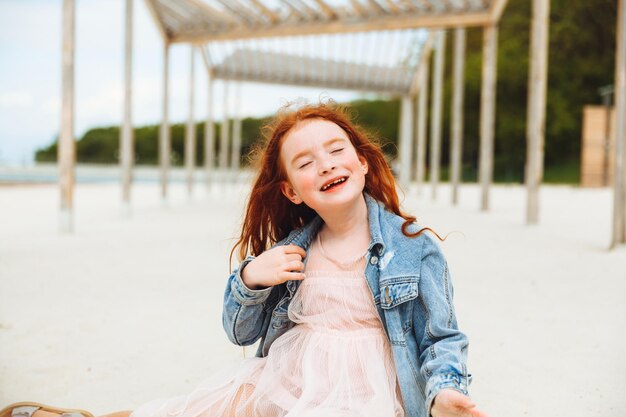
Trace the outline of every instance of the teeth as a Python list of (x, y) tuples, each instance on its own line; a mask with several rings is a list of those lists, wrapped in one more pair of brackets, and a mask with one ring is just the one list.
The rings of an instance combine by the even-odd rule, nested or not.
[(338, 179), (329, 184), (325, 185), (326, 186), (322, 187), (322, 191), (324, 191), (331, 187), (333, 185), (341, 183), (345, 181), (345, 178), (341, 178), (339, 179)]

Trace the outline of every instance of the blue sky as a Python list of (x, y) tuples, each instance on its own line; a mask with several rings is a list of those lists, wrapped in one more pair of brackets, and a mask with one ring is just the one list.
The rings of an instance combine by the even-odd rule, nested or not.
[[(59, 130), (60, 123), (62, 0), (0, 0), (0, 164), (24, 164), (32, 162), (35, 149), (51, 144)], [(94, 126), (119, 124), (122, 116), (124, 19), (124, 0), (77, 0), (76, 17), (75, 88), (75, 134), (79, 139), (85, 131)], [(143, 0), (134, 0), (134, 31), (133, 78), (134, 84), (133, 121), (135, 126), (160, 122), (161, 113), (162, 41)], [(260, 116), (270, 114), (286, 101), (302, 98), (315, 102), (322, 95), (329, 96), (338, 101), (350, 100), (362, 96), (357, 93), (324, 89), (301, 88), (244, 83), (239, 110), (242, 116)], [(186, 120), (188, 112), (189, 45), (174, 45), (170, 53), (170, 120), (177, 123)], [(196, 56), (196, 95), (194, 111), (197, 120), (202, 120), (206, 112), (206, 78), (201, 58)], [(214, 107), (217, 117), (221, 117), (223, 84), (218, 81), (215, 85)]]

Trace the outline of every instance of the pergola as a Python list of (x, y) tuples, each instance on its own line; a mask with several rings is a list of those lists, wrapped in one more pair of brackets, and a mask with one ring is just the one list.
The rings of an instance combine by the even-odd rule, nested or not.
[[(168, 115), (169, 71), (169, 48), (174, 43), (192, 44), (190, 109), (193, 105), (194, 67), (193, 51), (200, 49), (209, 81), (209, 99), (205, 133), (205, 168), (208, 180), (215, 165), (212, 107), (213, 80), (262, 82), (389, 93), (401, 97), (401, 113), (399, 147), (399, 181), (405, 185), (413, 181), (422, 186), (425, 172), (426, 126), (430, 63), (433, 54), (432, 101), (430, 132), (430, 180), (434, 198), (439, 180), (444, 52), (447, 30), (454, 29), (454, 43), (451, 160), (452, 203), (457, 204), (461, 169), (465, 27), (483, 27), (483, 52), (480, 123), (479, 181), (481, 189), (481, 210), (488, 210), (493, 171), (497, 43), (499, 22), (507, 0), (144, 0), (164, 40), (163, 115), (159, 137), (162, 196), (167, 196), (170, 144)], [(543, 174), (543, 164), (549, 0), (533, 0), (528, 102), (526, 182), (527, 192), (527, 224), (537, 223), (539, 188)], [(613, 246), (626, 242), (626, 120), (626, 57), (626, 22), (624, 0), (619, 0), (616, 71), (616, 162)], [(64, 0), (64, 66), (63, 123), (59, 148), (62, 226), (63, 230), (70, 230), (73, 180), (73, 137), (72, 133), (74, 0)], [(132, 0), (126, 0), (126, 65), (124, 115), (121, 137), (121, 163), (123, 174), (124, 204), (129, 205), (132, 164), (131, 84), (132, 52)], [(189, 187), (191, 191), (195, 150), (193, 136), (194, 117), (190, 110), (185, 140), (185, 163)], [(219, 167), (225, 169), (228, 164), (227, 150), (229, 138), (228, 114), (225, 110), (220, 139)], [(233, 132), (231, 166), (237, 168), (241, 126), (236, 117)], [(401, 51), (391, 60), (376, 60), (377, 55), (387, 53), (392, 46)], [(386, 36), (392, 40), (380, 49), (374, 43)]]

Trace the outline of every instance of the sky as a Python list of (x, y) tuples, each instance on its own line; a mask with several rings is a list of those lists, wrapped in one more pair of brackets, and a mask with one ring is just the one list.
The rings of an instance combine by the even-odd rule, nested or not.
[[(0, 165), (32, 165), (35, 151), (52, 143), (60, 130), (62, 7), (62, 0), (0, 0)], [(76, 0), (75, 69), (75, 135), (78, 139), (91, 127), (120, 124), (122, 116), (124, 49), (124, 0)], [(137, 126), (159, 123), (161, 118), (162, 78), (162, 39), (143, 0), (134, 0), (133, 57), (133, 124)], [(362, 97), (362, 93), (324, 89), (242, 83), (241, 88), (241, 100), (237, 108), (241, 116), (265, 116), (273, 113), (285, 102), (303, 99), (316, 103), (320, 97), (331, 97), (337, 101), (346, 101)], [(170, 122), (185, 122), (188, 116), (190, 46), (175, 44), (170, 51)], [(203, 63), (200, 56), (196, 56), (195, 98), (194, 115), (199, 122), (204, 119), (207, 107), (207, 86)], [(214, 112), (217, 119), (221, 117), (223, 106), (223, 84), (217, 80), (214, 85)]]

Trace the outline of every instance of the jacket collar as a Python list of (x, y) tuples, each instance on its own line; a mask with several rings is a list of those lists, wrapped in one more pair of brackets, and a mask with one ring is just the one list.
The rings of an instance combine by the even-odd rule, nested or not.
[[(370, 231), (370, 244), (367, 250), (371, 252), (374, 248), (378, 247), (378, 254), (381, 255), (384, 253), (385, 247), (382, 237), (381, 224), (381, 215), (385, 208), (383, 205), (367, 193), (363, 192), (366, 204)], [(321, 216), (317, 216), (303, 227), (293, 231), (282, 244), (295, 244), (307, 250), (316, 235), (323, 224)]]

